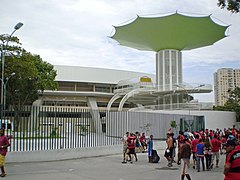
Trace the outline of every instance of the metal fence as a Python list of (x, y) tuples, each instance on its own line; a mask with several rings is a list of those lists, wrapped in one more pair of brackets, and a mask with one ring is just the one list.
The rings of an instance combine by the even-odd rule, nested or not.
[[(193, 128), (204, 128), (204, 118), (196, 116), (166, 114), (162, 115), (158, 113), (138, 112), (117, 112), (93, 111), (87, 108), (69, 107), (49, 107), (43, 106), (41, 107), (32, 107), (21, 113), (11, 112), (5, 113), (8, 115), (2, 119), (2, 124), (5, 128), (5, 133), (10, 139), (11, 145), (9, 148), (10, 151), (31, 151), (40, 150), (63, 149), (74, 148), (93, 147), (114, 145), (122, 143), (121, 138), (126, 131), (136, 132), (137, 131), (144, 132), (147, 134), (154, 133), (155, 137), (162, 138), (167, 130), (170, 126), (170, 121), (175, 120), (179, 126), (178, 126), (176, 130), (180, 128), (186, 128), (190, 123)], [(19, 116), (15, 117), (17, 113)]]
[[(24, 113), (21, 112), (19, 117), (11, 116), (11, 114), (17, 114), (13, 112), (7, 112), (8, 116), (5, 116), (2, 120), (2, 125), (5, 129), (5, 134), (9, 137), (11, 144), (9, 148), (10, 151), (29, 151), (40, 150), (61, 149), (74, 148), (91, 147), (112, 145), (121, 143), (121, 137), (111, 137), (106, 135), (106, 126), (105, 121), (106, 111), (101, 111), (93, 112), (88, 109), (68, 107), (45, 107), (33, 107), (26, 109)], [(95, 119), (93, 118), (93, 114), (97, 113), (99, 118)], [(101, 126), (96, 128), (96, 121), (98, 121)]]

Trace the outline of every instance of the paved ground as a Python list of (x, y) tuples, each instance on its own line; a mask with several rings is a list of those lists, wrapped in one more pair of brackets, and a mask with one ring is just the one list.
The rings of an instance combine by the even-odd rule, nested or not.
[[(167, 168), (166, 164), (167, 164), (166, 160), (163, 157), (163, 151), (159, 151), (161, 159), (160, 163), (154, 164), (150, 164), (147, 160), (147, 153), (138, 153), (139, 158), (138, 162), (134, 162), (133, 164), (121, 164), (122, 159), (122, 155), (116, 155), (90, 158), (86, 158), (71, 160), (48, 162), (26, 163), (6, 163), (6, 170), (8, 175), (5, 178), (9, 180), (49, 180), (47, 179), (54, 180), (95, 180), (176, 180), (180, 179), (180, 166), (174, 164), (173, 168)], [(223, 167), (225, 156), (221, 156), (220, 168), (215, 168), (211, 171), (200, 172), (196, 172), (196, 170), (192, 169), (189, 171), (191, 175), (193, 180), (202, 180), (206, 179), (211, 180), (219, 180), (223, 179)]]

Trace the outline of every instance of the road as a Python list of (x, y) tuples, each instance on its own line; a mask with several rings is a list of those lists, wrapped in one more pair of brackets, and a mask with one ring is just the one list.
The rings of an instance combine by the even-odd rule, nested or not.
[[(153, 164), (148, 163), (147, 153), (138, 153), (138, 162), (123, 164), (121, 163), (122, 159), (122, 154), (115, 155), (98, 157), (59, 161), (47, 162), (21, 163), (7, 163), (5, 164), (7, 176), (6, 179), (11, 180), (45, 180), (43, 179), (59, 180), (125, 180), (176, 180), (180, 179), (180, 166), (174, 164), (172, 168), (168, 168), (166, 160), (163, 157), (163, 150), (159, 151), (161, 159), (159, 163)], [(214, 167), (212, 171), (198, 172), (191, 168), (189, 172), (193, 180), (220, 180), (224, 178), (223, 173), (223, 167), (225, 156), (221, 156), (219, 169)]]

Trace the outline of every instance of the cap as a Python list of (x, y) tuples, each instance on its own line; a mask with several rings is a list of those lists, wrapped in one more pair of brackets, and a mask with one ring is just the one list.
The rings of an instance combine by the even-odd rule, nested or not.
[(233, 135), (229, 135), (229, 138), (234, 139), (235, 137)]
[(226, 146), (236, 146), (236, 145), (235, 141), (231, 140), (229, 140), (223, 145)]

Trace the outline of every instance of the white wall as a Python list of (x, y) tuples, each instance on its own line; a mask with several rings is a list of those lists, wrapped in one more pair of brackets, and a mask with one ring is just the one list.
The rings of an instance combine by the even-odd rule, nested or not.
[(153, 74), (145, 73), (141, 72), (137, 72), (121, 70), (113, 69), (97, 68), (87, 67), (75, 66), (71, 66), (55, 65), (53, 69), (57, 70), (57, 75), (56, 79), (57, 81), (80, 82), (103, 83), (110, 84), (117, 84), (119, 81), (128, 79), (137, 78), (144, 76), (148, 76), (148, 77), (152, 78), (152, 81), (155, 82), (155, 75)]
[(197, 115), (204, 114), (205, 118), (205, 124), (206, 128), (211, 129), (215, 129), (217, 128), (222, 129), (226, 128), (231, 127), (234, 125), (236, 125), (236, 114), (235, 112), (217, 111), (194, 111), (193, 114)]
[[(197, 115), (203, 115), (205, 118), (205, 128), (211, 129), (215, 129), (217, 128), (222, 129), (231, 127), (235, 124), (236, 126), (236, 114), (235, 112), (221, 111), (198, 111), (190, 110), (190, 112), (187, 110), (180, 110), (168, 111), (164, 110), (166, 111), (152, 111), (154, 112), (158, 112), (170, 114), (174, 114)], [(150, 110), (149, 112), (151, 112)]]

